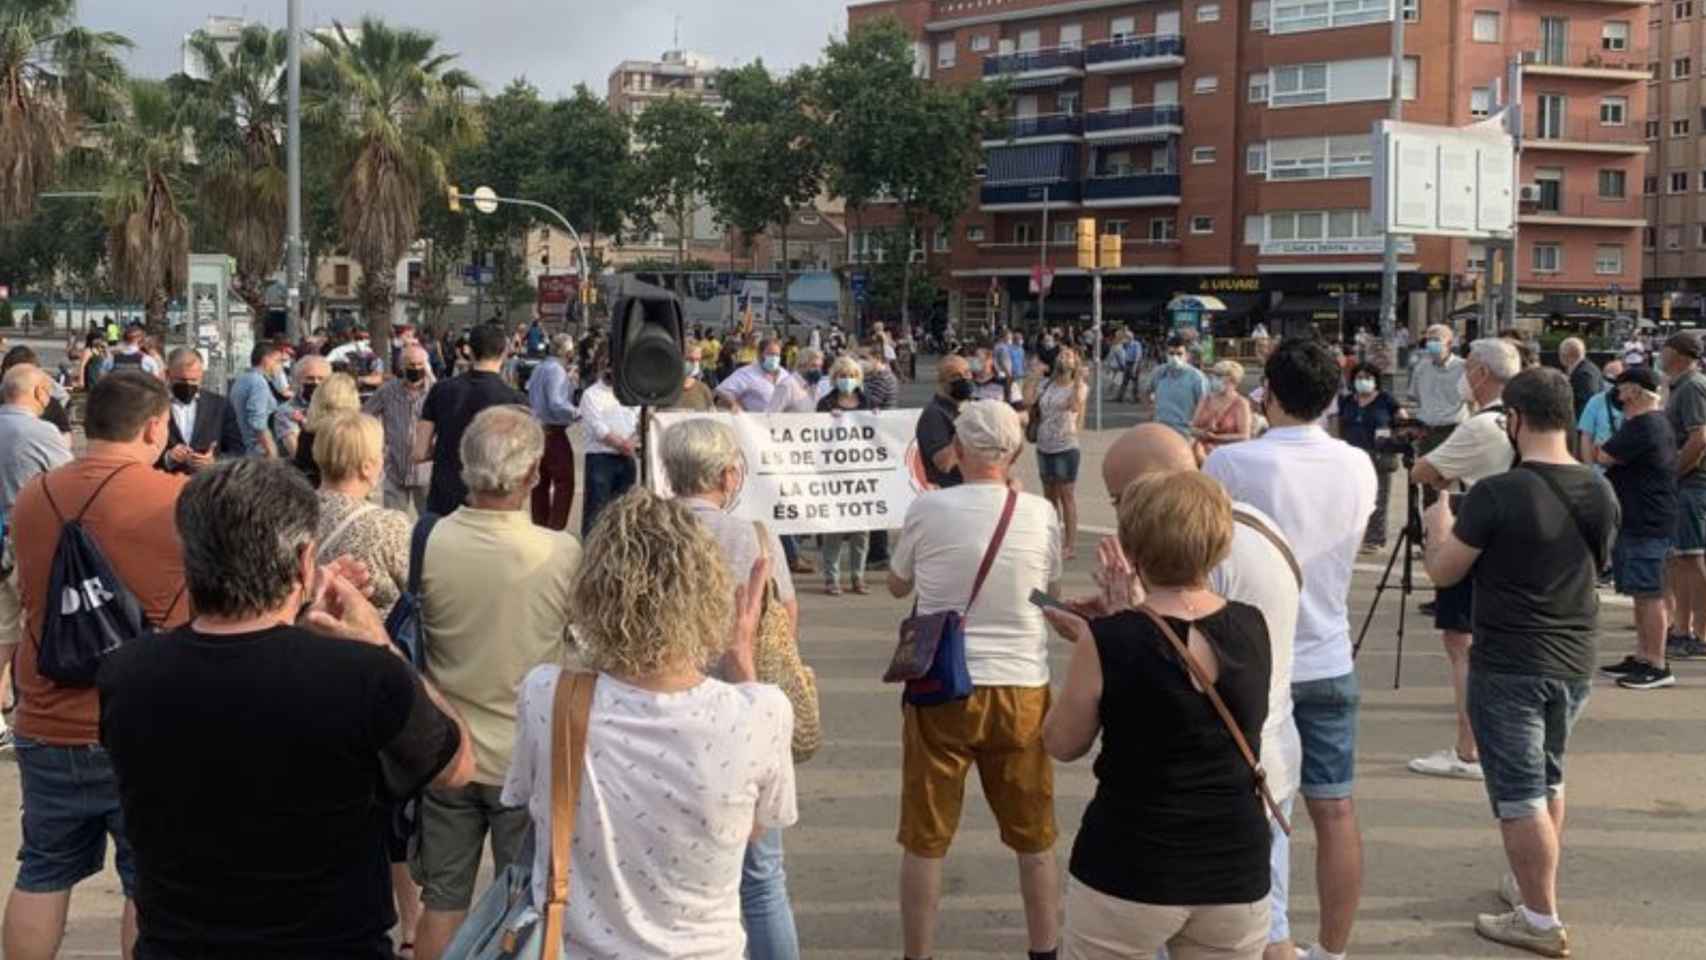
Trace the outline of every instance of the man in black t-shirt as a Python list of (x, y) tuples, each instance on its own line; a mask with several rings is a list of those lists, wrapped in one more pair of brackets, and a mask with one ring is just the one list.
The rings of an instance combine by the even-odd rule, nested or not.
[(1706, 645), (1701, 638), (1706, 632), (1706, 376), (1699, 368), (1704, 346), (1695, 334), (1683, 330), (1666, 339), (1658, 360), (1659, 369), (1670, 383), (1665, 412), (1680, 447), (1678, 455), (1678, 513), (1666, 583), (1675, 601), (1675, 631), (1667, 640), (1668, 659), (1687, 659), (1706, 655)]
[(529, 406), (527, 397), (507, 384), (498, 373), (507, 354), (509, 341), (502, 328), (494, 324), (483, 324), (470, 331), (469, 340), (473, 358), (471, 367), (466, 373), (434, 384), (425, 400), (414, 438), (414, 458), (416, 462), (432, 462), (433, 468), (428, 500), (428, 511), (441, 516), (448, 515), (463, 505), (468, 491), (461, 477), (460, 440), (477, 414), (489, 407), (507, 404)]
[(277, 459), (243, 458), (221, 462), (193, 477), (175, 508), (194, 619), (183, 628), (121, 647), (104, 659), (98, 675), (101, 743), (110, 754), (137, 873), (138, 960), (391, 960), (395, 917), (386, 846), (391, 803), (414, 795), (427, 786), (460, 787), (474, 774), (471, 740), (461, 718), (392, 648), (379, 615), (360, 593), (365, 571), (346, 561), (316, 565), (318, 499), (297, 471)]
[(1569, 733), (1587, 699), (1594, 662), (1598, 609), (1596, 578), (1608, 560), (1619, 523), (1619, 508), (1609, 484), (1571, 456), (1568, 439), (1574, 423), (1572, 393), (1567, 378), (1556, 369), (1537, 367), (1519, 373), (1504, 389), (1506, 428), (1521, 456), (1518, 468), (1481, 480), (1466, 494), (1460, 515), (1454, 518), (1449, 497), (1442, 497), (1427, 511), (1425, 564), (1432, 581), (1445, 587), (1473, 575), (1476, 596), (1467, 707), (1481, 757), (1487, 789), (1515, 878), (1500, 888), (1514, 909), (1510, 913), (1478, 916), (1475, 928), (1483, 937), (1551, 956), (1567, 956), (1568, 934), (1559, 920), (1554, 897), (1564, 815), (1563, 766)]
[(1672, 544), (1678, 514), (1677, 445), (1673, 429), (1661, 408), (1661, 377), (1648, 366), (1634, 366), (1615, 379), (1625, 418), (1623, 426), (1597, 450), (1598, 462), (1607, 466), (1606, 476), (1615, 489), (1622, 512), (1622, 525), (1612, 558), (1617, 592), (1633, 598), (1637, 643), (1636, 653), (1601, 671), (1615, 677), (1620, 687), (1645, 690), (1671, 686), (1676, 682), (1666, 663), (1665, 640), (1668, 616), (1664, 594), (1664, 565)]
[(938, 366), (938, 391), (920, 415), (916, 429), (915, 439), (927, 482), (934, 488), (947, 488), (960, 485), (962, 479), (954, 448), (954, 422), (962, 403), (975, 397), (975, 387), (968, 359), (958, 356), (946, 356)]

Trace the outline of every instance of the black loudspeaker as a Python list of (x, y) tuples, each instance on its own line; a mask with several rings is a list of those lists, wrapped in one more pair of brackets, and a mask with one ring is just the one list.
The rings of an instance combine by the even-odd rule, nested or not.
[(614, 299), (609, 343), (612, 377), (616, 395), (622, 405), (666, 407), (677, 402), (684, 383), (684, 315), (679, 299), (669, 291), (625, 277)]

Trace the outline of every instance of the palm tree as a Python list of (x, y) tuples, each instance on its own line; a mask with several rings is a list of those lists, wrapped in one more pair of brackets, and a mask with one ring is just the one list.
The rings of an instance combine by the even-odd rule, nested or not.
[(222, 237), (223, 249), (235, 260), (234, 292), (249, 306), (258, 336), (266, 314), (265, 287), (283, 259), (287, 225), (288, 183), (280, 152), (286, 127), (285, 100), (287, 33), (252, 24), (241, 31), (234, 45), (221, 43), (201, 30), (192, 35), (186, 45), (205, 80), (179, 73), (168, 82), (181, 101), (194, 132), (195, 149), (201, 168), (198, 196), (201, 208)]
[(329, 69), (313, 72), (327, 81), (313, 92), (307, 121), (342, 131), (346, 156), (340, 184), (340, 234), (344, 250), (358, 262), (362, 275), (359, 295), (376, 354), (388, 358), (396, 265), (418, 236), (422, 197), (442, 198), (447, 156), (455, 149), (479, 141), (479, 116), (468, 99), (479, 87), (468, 73), (447, 67), (456, 55), (437, 52), (434, 35), (406, 28), (395, 28), (369, 16), (352, 33), (336, 23), (333, 35), (314, 34), (326, 50)]
[(104, 193), (110, 274), (120, 296), (144, 303), (149, 333), (163, 336), (169, 299), (183, 295), (188, 277), (189, 224), (176, 199), (188, 189), (182, 179), (186, 141), (184, 119), (164, 82), (136, 80), (129, 84), (129, 101), (122, 117), (101, 127), (111, 162)]
[(124, 69), (116, 54), (131, 45), (128, 39), (116, 33), (90, 31), (74, 26), (75, 0), (0, 0), (0, 227), (27, 220), (35, 208), (37, 196), (53, 182), (60, 160), (75, 141), (77, 129), (83, 118), (105, 119), (123, 97)]

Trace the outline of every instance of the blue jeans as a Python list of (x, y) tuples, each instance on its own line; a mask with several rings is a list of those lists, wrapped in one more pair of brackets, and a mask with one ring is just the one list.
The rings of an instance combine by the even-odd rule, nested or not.
[(1544, 810), (1550, 797), (1563, 793), (1565, 756), (1569, 735), (1589, 696), (1591, 681), (1489, 672), (1471, 667), (1466, 694), (1466, 708), (1482, 761), (1486, 790), (1495, 815), (1500, 820), (1526, 818)]
[(135, 873), (131, 850), (125, 835), (114, 770), (108, 753), (99, 745), (51, 746), (18, 735), (14, 748), (20, 771), (22, 801), (20, 865), (14, 887), (30, 893), (52, 893), (69, 890), (79, 882), (103, 870), (108, 836), (113, 838), (117, 871), (125, 897), (133, 896)]
[(583, 540), (589, 535), (599, 513), (607, 503), (619, 497), (637, 482), (636, 460), (618, 454), (590, 453), (585, 456), (585, 488), (581, 532)]
[(751, 960), (798, 960), (800, 953), (797, 933), (787, 890), (781, 829), (771, 829), (748, 845), (744, 858), (740, 891), (742, 920), (748, 938), (747, 957)]

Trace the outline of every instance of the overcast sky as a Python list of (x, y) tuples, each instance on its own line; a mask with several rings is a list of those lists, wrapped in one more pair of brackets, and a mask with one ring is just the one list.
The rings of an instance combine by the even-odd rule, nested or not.
[[(759, 58), (778, 70), (815, 60), (831, 35), (844, 33), (846, 0), (555, 0), (302, 0), (302, 18), (307, 26), (357, 21), (365, 12), (432, 31), (492, 91), (523, 74), (547, 95), (565, 94), (578, 82), (603, 95), (610, 70), (623, 59), (656, 59), (670, 46), (678, 15), (682, 47), (714, 56), (720, 65), (729, 66)], [(281, 28), (285, 22), (285, 0), (79, 0), (79, 18), (86, 27), (119, 31), (135, 41), (130, 70), (141, 75), (164, 76), (179, 69), (181, 38), (201, 26), (209, 14), (242, 15)]]

